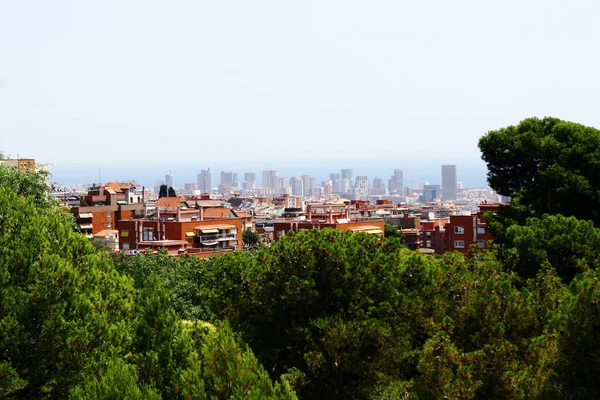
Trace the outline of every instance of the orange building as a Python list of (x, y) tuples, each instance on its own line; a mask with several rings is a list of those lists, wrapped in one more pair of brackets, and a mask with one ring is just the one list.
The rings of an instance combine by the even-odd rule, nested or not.
[(137, 220), (119, 221), (119, 248), (124, 251), (150, 249), (166, 247), (171, 255), (180, 254), (184, 252), (201, 256), (205, 256), (242, 249), (242, 218), (227, 218), (201, 221), (194, 220), (180, 221), (139, 219)]

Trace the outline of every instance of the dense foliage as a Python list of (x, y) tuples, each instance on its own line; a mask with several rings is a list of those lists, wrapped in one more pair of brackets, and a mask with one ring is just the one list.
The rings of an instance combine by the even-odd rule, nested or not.
[[(0, 166), (0, 395), (9, 398), (116, 398), (173, 398), (178, 397), (201, 398), (296, 398), (287, 381), (274, 384), (252, 353), (225, 324), (212, 325), (196, 319), (201, 313), (188, 312), (188, 319), (181, 318), (174, 309), (171, 292), (165, 289), (159, 274), (137, 275), (134, 288), (132, 279), (117, 271), (107, 253), (97, 251), (84, 236), (74, 231), (74, 224), (49, 199), (47, 186), (36, 180), (38, 175)], [(35, 185), (27, 186), (28, 179), (34, 180)], [(158, 258), (159, 262), (165, 262), (169, 258)], [(190, 308), (179, 304), (179, 308)]]
[[(600, 338), (600, 232), (597, 223), (595, 160), (597, 130), (549, 118), (524, 120), (519, 126), (490, 132), (479, 142), (490, 169), (490, 182), (499, 192), (513, 196), (514, 204), (485, 219), (497, 238), (495, 247), (432, 258), (404, 248), (401, 233), (386, 226), (386, 238), (339, 230), (305, 231), (284, 236), (270, 246), (203, 259), (191, 256), (171, 257), (165, 253), (111, 257), (94, 249), (50, 199), (41, 177), (0, 167), (0, 395), (10, 398), (141, 399), (176, 398), (284, 398), (361, 399), (600, 398), (600, 355), (597, 344)], [(582, 196), (588, 203), (569, 202), (570, 196)]]
[(491, 187), (502, 195), (511, 196), (511, 205), (522, 207), (528, 215), (540, 217), (544, 214), (561, 214), (594, 221), (597, 226), (600, 222), (600, 175), (598, 171), (600, 167), (600, 131), (594, 128), (553, 118), (529, 118), (516, 125), (489, 132), (479, 140), (479, 147), (488, 168), (488, 181)]

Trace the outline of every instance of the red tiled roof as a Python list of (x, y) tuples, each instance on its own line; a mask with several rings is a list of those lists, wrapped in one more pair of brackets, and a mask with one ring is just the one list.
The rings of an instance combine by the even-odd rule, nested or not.
[(184, 206), (187, 207), (187, 203), (180, 197), (163, 197), (158, 199), (156, 203), (156, 207), (167, 208), (179, 208), (182, 202), (183, 204), (184, 202)]
[(212, 208), (208, 208), (203, 211), (203, 217), (208, 218), (226, 218), (232, 211), (231, 209), (227, 208), (219, 208), (216, 207)]

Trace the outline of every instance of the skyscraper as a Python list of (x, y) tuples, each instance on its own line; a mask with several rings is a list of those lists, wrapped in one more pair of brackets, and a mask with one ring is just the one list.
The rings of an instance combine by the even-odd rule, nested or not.
[(442, 200), (444, 201), (457, 200), (457, 180), (456, 165), (442, 165)]
[(304, 194), (303, 181), (301, 178), (291, 177), (290, 180), (290, 185), (292, 188), (292, 195), (299, 196), (303, 196)]
[(173, 177), (170, 173), (165, 175), (165, 185), (168, 187), (166, 188), (173, 187)]
[(363, 200), (369, 195), (369, 178), (366, 176), (357, 176), (355, 182), (355, 191), (356, 199)]
[(270, 171), (263, 171), (263, 174), (262, 187), (268, 189), (275, 189), (276, 186), (279, 186), (279, 180), (278, 171), (272, 170)]
[(340, 193), (341, 191), (341, 174), (337, 173), (330, 173), (329, 177), (332, 183), (332, 189), (334, 193)]
[(342, 169), (341, 172), (341, 179), (349, 179), (351, 183), (352, 182), (353, 170), (351, 169)]
[(388, 182), (388, 189), (390, 194), (394, 194), (395, 193), (399, 194), (403, 194), (403, 171), (400, 169), (394, 169), (394, 172)]
[(201, 173), (197, 175), (197, 188), (203, 193), (209, 193), (213, 190), (212, 189), (211, 171), (209, 167), (207, 170), (201, 170)]
[(311, 179), (310, 175), (302, 175), (301, 180), (302, 178), (303, 184), (303, 191), (305, 196), (310, 196), (312, 193), (313, 186), (311, 183)]
[(256, 184), (256, 174), (254, 173), (245, 173), (244, 176), (244, 181), (245, 181), (243, 185), (244, 189), (254, 189)]

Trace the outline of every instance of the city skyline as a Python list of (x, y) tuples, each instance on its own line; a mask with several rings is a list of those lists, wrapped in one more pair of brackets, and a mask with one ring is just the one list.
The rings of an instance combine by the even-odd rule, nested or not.
[[(526, 2), (511, 0), (499, 4), (476, 2), (398, 2), (384, 0), (375, 7), (358, 2), (334, 0), (327, 2), (182, 2), (166, 5), (159, 2), (106, 0), (100, 3), (74, 2), (41, 2), (33, 7), (27, 2), (6, 2), (0, 14), (0, 111), (1, 150), (6, 154), (34, 158), (44, 163), (97, 162), (106, 158), (142, 164), (154, 159), (169, 163), (201, 161), (202, 166), (219, 162), (225, 154), (239, 162), (262, 160), (274, 163), (328, 159), (385, 158), (419, 159), (421, 152), (444, 163), (456, 163), (445, 156), (478, 157), (477, 141), (488, 131), (519, 123), (526, 118), (552, 116), (599, 128), (598, 100), (600, 56), (591, 49), (600, 29), (596, 21), (600, 5), (591, 1), (566, 2), (534, 0)], [(109, 143), (110, 152), (95, 152), (91, 140)], [(549, 64), (547, 54), (562, 53)]]
[[(379, 180), (380, 187), (385, 189), (385, 193), (403, 194), (398, 186), (390, 186), (396, 180), (401, 183), (403, 188), (414, 187), (425, 183), (443, 186), (443, 175), (439, 169), (445, 164), (436, 164), (430, 162), (417, 165), (408, 164), (403, 168), (384, 165), (380, 166), (372, 165), (361, 168), (341, 168), (328, 165), (296, 166), (289, 168), (284, 167), (280, 169), (263, 170), (258, 167), (252, 168), (242, 165), (214, 168), (201, 168), (199, 173), (194, 172), (193, 166), (187, 165), (178, 165), (176, 170), (180, 173), (171, 172), (175, 189), (180, 189), (187, 185), (194, 184), (196, 189), (205, 191), (206, 186), (201, 186), (201, 177), (212, 172), (213, 177), (210, 185), (211, 189), (227, 192), (226, 188), (221, 187), (223, 174), (230, 176), (240, 177), (237, 181), (237, 187), (229, 183), (228, 187), (236, 187), (242, 189), (265, 188), (275, 189), (271, 184), (263, 185), (264, 173), (275, 174), (277, 179), (270, 179), (271, 183), (277, 182), (279, 192), (285, 180), (285, 186), (293, 187), (293, 177), (301, 181), (304, 194), (316, 187), (321, 187), (323, 182), (331, 181), (333, 192), (347, 192), (348, 187), (356, 187), (356, 176), (367, 176), (371, 187), (374, 180)], [(120, 174), (112, 174), (110, 170), (102, 172), (102, 176), (106, 181), (117, 180), (135, 180), (138, 184), (149, 187), (155, 187), (159, 182), (164, 184), (164, 179), (160, 176), (154, 176), (148, 171), (145, 165), (130, 169), (127, 165), (114, 169)], [(485, 163), (474, 164), (459, 164), (458, 168), (462, 173), (457, 175), (457, 179), (464, 188), (487, 187)], [(97, 168), (94, 175), (89, 176), (93, 180), (64, 180), (70, 176), (68, 171), (81, 171), (77, 169), (70, 169), (56, 173), (51, 167), (52, 181), (65, 185), (97, 183), (98, 173)], [(347, 176), (351, 172), (353, 180), (341, 179), (342, 175)], [(333, 175), (341, 177), (337, 183), (331, 179)], [(247, 183), (246, 178), (252, 180)], [(310, 178), (313, 182), (311, 188)], [(217, 174), (216, 180), (213, 174)]]

